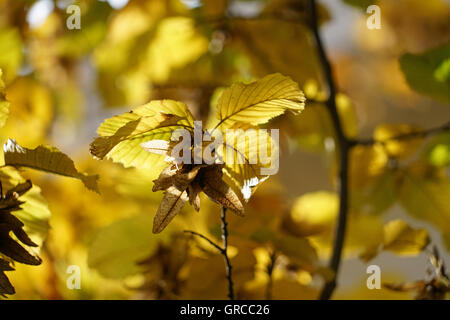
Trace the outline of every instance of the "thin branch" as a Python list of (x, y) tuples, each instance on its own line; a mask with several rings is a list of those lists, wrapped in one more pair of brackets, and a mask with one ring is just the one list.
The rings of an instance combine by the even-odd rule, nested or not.
[(201, 234), (194, 231), (189, 230), (185, 230), (184, 232), (202, 238), (219, 251), (224, 258), (226, 267), (226, 275), (228, 283), (228, 296), (230, 300), (234, 300), (234, 286), (232, 278), (232, 266), (229, 259), (228, 254), (228, 232), (226, 218), (226, 208), (222, 206), (221, 216), (222, 228), (222, 232), (223, 248), (205, 236)]
[(267, 13), (262, 13), (256, 16), (243, 16), (227, 14), (223, 14), (215, 16), (210, 16), (198, 18), (197, 22), (204, 23), (228, 23), (238, 21), (278, 21), (296, 24), (304, 24), (304, 21), (298, 19), (298, 17), (292, 16), (283, 16), (279, 14)]
[(360, 139), (352, 140), (351, 143), (352, 146), (359, 145), (373, 145), (376, 143), (380, 143), (384, 144), (389, 141), (401, 140), (405, 140), (417, 138), (424, 138), (446, 131), (450, 131), (450, 122), (445, 123), (445, 124), (422, 131), (415, 131), (391, 137), (388, 139), (380, 141), (373, 138), (365, 139)]
[(222, 206), (222, 212), (221, 216), (222, 226), (223, 251), (223, 255), (225, 260), (226, 266), (226, 274), (228, 282), (228, 296), (230, 300), (234, 300), (234, 293), (232, 275), (232, 266), (229, 259), (227, 250), (228, 248), (228, 232), (226, 218), (226, 208)]
[(266, 289), (266, 300), (272, 300), (273, 277), (273, 272), (277, 257), (275, 249), (270, 256), (270, 260), (268, 265), (267, 266), (266, 270), (269, 278), (268, 281)]
[(329, 95), (326, 104), (331, 116), (332, 121), (336, 132), (337, 145), (339, 149), (339, 165), (338, 188), (340, 202), (339, 203), (339, 212), (333, 247), (333, 251), (329, 267), (334, 271), (335, 277), (326, 283), (320, 295), (320, 299), (325, 300), (330, 298), (336, 286), (336, 278), (339, 270), (346, 231), (348, 208), (348, 181), (349, 153), (351, 145), (344, 132), (340, 118), (337, 109), (335, 100), (336, 92), (336, 88), (331, 65), (326, 54), (321, 37), (319, 33), (317, 8), (315, 0), (308, 0), (308, 8), (310, 20), (309, 25), (315, 41), (317, 51), (329, 91)]
[(184, 230), (185, 233), (188, 233), (199, 237), (205, 240), (215, 248), (222, 254), (224, 250), (218, 245), (214, 242), (205, 236), (201, 234), (194, 231), (188, 230)]

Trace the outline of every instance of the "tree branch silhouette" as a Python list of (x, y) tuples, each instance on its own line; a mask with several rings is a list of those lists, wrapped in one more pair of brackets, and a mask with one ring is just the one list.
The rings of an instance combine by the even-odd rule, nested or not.
[(320, 300), (326, 300), (330, 298), (336, 286), (336, 280), (340, 265), (342, 252), (346, 231), (348, 207), (348, 180), (349, 154), (351, 147), (351, 143), (344, 133), (342, 123), (339, 117), (336, 104), (336, 88), (331, 65), (327, 56), (325, 50), (319, 31), (317, 8), (316, 0), (308, 0), (309, 26), (314, 38), (318, 55), (329, 93), (328, 98), (325, 103), (330, 114), (336, 134), (337, 147), (339, 151), (339, 168), (338, 179), (339, 207), (338, 221), (335, 232), (335, 237), (333, 245), (333, 251), (329, 266), (333, 270), (335, 275), (332, 280), (328, 281), (325, 285), (320, 295)]
[(384, 141), (378, 141), (374, 139), (349, 139), (345, 134), (337, 109), (335, 97), (336, 95), (336, 87), (333, 75), (333, 71), (325, 50), (319, 31), (317, 9), (317, 5), (315, 0), (308, 0), (309, 26), (315, 42), (318, 56), (328, 89), (329, 93), (328, 98), (325, 103), (330, 114), (336, 134), (336, 139), (339, 157), (338, 187), (339, 199), (339, 211), (333, 246), (333, 251), (329, 266), (335, 273), (333, 279), (325, 283), (320, 295), (320, 300), (326, 300), (331, 297), (336, 287), (337, 283), (336, 279), (339, 271), (346, 232), (347, 218), (349, 206), (348, 199), (349, 189), (348, 184), (349, 156), (351, 148), (357, 145), (372, 145), (376, 143), (385, 143), (392, 140), (403, 140), (417, 138), (422, 138), (450, 130), (450, 121), (441, 126), (422, 131), (417, 131), (398, 135)]

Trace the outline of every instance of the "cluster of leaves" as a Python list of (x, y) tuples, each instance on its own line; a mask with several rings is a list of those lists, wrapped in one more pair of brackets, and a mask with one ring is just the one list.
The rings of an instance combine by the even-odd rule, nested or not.
[[(155, 155), (156, 160), (169, 159), (170, 164), (165, 168), (154, 182), (153, 191), (165, 190), (165, 195), (155, 216), (153, 232), (158, 233), (163, 230), (188, 201), (199, 211), (200, 207), (199, 191), (202, 191), (215, 201), (239, 215), (243, 215), (244, 208), (238, 196), (222, 179), (222, 169), (241, 191), (245, 201), (258, 185), (268, 177), (261, 174), (260, 169), (265, 165), (261, 160), (254, 162), (250, 159), (258, 159), (259, 151), (269, 149), (275, 152), (272, 146), (275, 142), (268, 138), (264, 139), (260, 138), (255, 126), (264, 123), (288, 110), (299, 112), (304, 109), (304, 94), (292, 80), (279, 74), (274, 74), (249, 84), (236, 84), (223, 91), (214, 113), (215, 118), (207, 122), (211, 124), (210, 129), (206, 129), (206, 134), (212, 135), (217, 128), (225, 135), (226, 129), (253, 129), (252, 133), (257, 139), (233, 139), (240, 131), (232, 136), (228, 134), (222, 142), (222, 154), (213, 154), (212, 164), (205, 164), (204, 151), (200, 146), (201, 162), (194, 161), (196, 147), (190, 142), (182, 141), (185, 145), (183, 151), (191, 154), (186, 158), (172, 155), (173, 146), (178, 140), (174, 134), (178, 128), (188, 130), (190, 137), (189, 141), (194, 141), (194, 124), (193, 117), (184, 103), (168, 100), (153, 101), (130, 112), (106, 120), (98, 129), (99, 137), (91, 144), (91, 153), (101, 159), (105, 156), (126, 166), (150, 166), (150, 157), (145, 151)], [(234, 161), (241, 157), (243, 161)], [(223, 154), (232, 152), (231, 156)], [(226, 160), (232, 158), (231, 163)], [(218, 164), (221, 160), (225, 164)], [(203, 129), (200, 135), (204, 136)]]

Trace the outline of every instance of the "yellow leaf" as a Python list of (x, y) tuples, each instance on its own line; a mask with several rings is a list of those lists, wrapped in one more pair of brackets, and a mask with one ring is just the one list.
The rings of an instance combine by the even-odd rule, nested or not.
[(292, 234), (303, 237), (317, 234), (330, 229), (333, 225), (338, 213), (339, 201), (338, 196), (334, 193), (326, 191), (320, 191), (316, 192), (308, 193), (297, 198), (292, 207), (288, 221), (284, 225)]
[(388, 157), (384, 149), (381, 145), (376, 144), (372, 146), (357, 146), (352, 149), (350, 155), (350, 163), (349, 174), (350, 186), (356, 189), (370, 184), (385, 172), (388, 159)]
[(8, 117), (9, 113), (9, 107), (10, 103), (6, 100), (4, 91), (5, 87), (5, 84), (2, 77), (3, 75), (2, 69), (0, 67), (0, 128), (4, 126)]
[(253, 82), (249, 84), (237, 83), (224, 91), (218, 103), (216, 113), (217, 123), (214, 128), (220, 127), (222, 131), (231, 127), (238, 122), (249, 123), (247, 124), (256, 125), (266, 123), (271, 119), (282, 114), (287, 110), (297, 112), (301, 112), (304, 108), (305, 98), (303, 92), (299, 89), (297, 84), (289, 78), (277, 73), (269, 75), (258, 81)]
[(8, 84), (15, 77), (21, 65), (23, 60), (22, 45), (22, 41), (20, 33), (17, 28), (0, 28), (0, 68), (4, 69), (5, 75), (5, 80)]
[(401, 220), (395, 220), (388, 223), (384, 228), (384, 249), (403, 255), (415, 255), (419, 253), (427, 246), (429, 242), (429, 238), (428, 233), (425, 229), (414, 229), (410, 227), (407, 223)]
[(395, 157), (399, 158), (403, 158), (411, 156), (420, 146), (423, 141), (423, 138), (411, 138), (400, 140), (391, 139), (394, 137), (401, 135), (419, 131), (421, 129), (418, 127), (406, 124), (384, 124), (377, 127), (374, 132), (374, 139), (384, 144), (389, 155)]
[(398, 192), (401, 203), (408, 213), (417, 218), (431, 222), (444, 232), (450, 232), (450, 208), (449, 204), (450, 194), (450, 181), (439, 169), (436, 173), (436, 168), (428, 165), (422, 162), (417, 162), (410, 166), (401, 180)]
[(386, 170), (383, 174), (375, 178), (371, 183), (352, 190), (350, 197), (352, 211), (368, 214), (379, 214), (384, 212), (395, 203), (397, 199), (396, 184), (396, 180), (397, 176), (395, 170)]
[(155, 36), (147, 51), (146, 56), (143, 62), (143, 69), (147, 71), (152, 79), (156, 82), (160, 82), (168, 80), (170, 73), (173, 69), (179, 68), (190, 62), (194, 61), (207, 51), (208, 47), (208, 42), (206, 38), (198, 32), (193, 19), (179, 16), (180, 17), (171, 17), (163, 19), (158, 25)]
[(254, 192), (259, 184), (278, 171), (279, 161), (279, 146), (268, 131), (260, 130), (246, 126), (239, 128), (236, 125), (233, 130), (227, 130), (226, 134), (223, 138), (224, 143), (223, 154), (218, 153), (225, 163), (224, 170), (226, 175), (240, 190), (245, 200), (248, 200)]
[[(353, 257), (361, 253), (361, 250), (382, 243), (383, 233), (383, 226), (379, 216), (355, 213), (350, 211), (349, 214), (348, 219), (346, 240), (344, 250), (344, 257)], [(334, 228), (331, 228), (320, 234), (315, 235), (309, 238), (317, 249), (321, 257), (327, 257), (331, 254), (334, 235)], [(334, 226), (335, 222), (331, 225)]]
[(4, 146), (4, 151), (5, 165), (17, 167), (26, 167), (64, 176), (76, 178), (82, 181), (87, 188), (94, 191), (99, 192), (97, 182), (99, 176), (93, 175), (89, 175), (78, 172), (72, 160), (66, 155), (53, 147), (41, 145), (34, 149), (28, 149), (21, 146), (13, 140), (9, 139)]
[(342, 93), (338, 93), (336, 96), (336, 104), (339, 115), (343, 124), (343, 128), (345, 133), (349, 138), (353, 138), (357, 136), (359, 131), (358, 126), (358, 121), (355, 109), (353, 104), (349, 97)]
[(298, 238), (291, 236), (284, 236), (278, 238), (274, 240), (274, 245), (277, 250), (285, 255), (290, 258), (294, 262), (298, 264), (307, 271), (311, 271), (315, 268), (318, 261), (318, 257), (315, 248), (311, 244), (308, 239), (304, 238)]
[(161, 160), (162, 156), (148, 152), (141, 147), (142, 143), (152, 140), (162, 140), (169, 141), (174, 130), (184, 128), (189, 130), (193, 130), (193, 119), (191, 114), (184, 103), (171, 100), (157, 100), (152, 101), (129, 112), (111, 118), (104, 121), (97, 130), (99, 137), (94, 140), (91, 145), (91, 154), (100, 159), (106, 158), (121, 163), (126, 167), (132, 166), (144, 169), (155, 168), (155, 164)]
[[(46, 137), (54, 116), (53, 113), (53, 98), (49, 89), (38, 82), (30, 76), (26, 77), (19, 77), (7, 86), (5, 90), (6, 96), (10, 104), (9, 117), (2, 131), (2, 136), (5, 140), (9, 137), (20, 137), (23, 144), (36, 144), (41, 143)], [(33, 134), (24, 134), (24, 132), (29, 133)]]

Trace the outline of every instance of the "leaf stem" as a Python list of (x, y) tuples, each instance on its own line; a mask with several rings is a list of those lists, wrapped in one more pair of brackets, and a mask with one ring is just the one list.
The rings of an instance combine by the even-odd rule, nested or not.
[(308, 0), (309, 26), (316, 44), (317, 52), (329, 92), (328, 98), (325, 103), (330, 114), (335, 129), (337, 146), (339, 151), (339, 170), (338, 177), (339, 211), (333, 246), (333, 251), (329, 266), (333, 270), (335, 275), (332, 280), (328, 281), (323, 288), (319, 298), (322, 300), (327, 300), (331, 297), (336, 286), (336, 280), (340, 266), (346, 231), (348, 208), (348, 180), (349, 158), (349, 153), (352, 145), (350, 141), (346, 136), (343, 129), (342, 123), (339, 117), (336, 104), (336, 88), (331, 65), (326, 54), (322, 40), (319, 33), (318, 24), (317, 6), (315, 0)]

